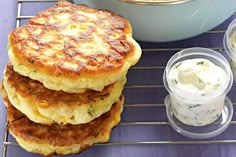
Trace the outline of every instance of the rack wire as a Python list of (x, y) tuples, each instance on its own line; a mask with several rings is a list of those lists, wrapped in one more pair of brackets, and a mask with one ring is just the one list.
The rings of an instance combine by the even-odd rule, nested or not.
[[(153, 141), (149, 140), (145, 141), (126, 141), (114, 142), (112, 141), (107, 143), (101, 144), (96, 144), (96, 146), (108, 146), (113, 145), (111, 146), (122, 145), (187, 145), (185, 144), (192, 145), (197, 145), (204, 144), (202, 145), (217, 144), (236, 144), (236, 140), (223, 139), (199, 140), (186, 140), (184, 137), (184, 140), (165, 140), (157, 141), (159, 140)], [(18, 0), (18, 9), (16, 19), (16, 27), (19, 27), (21, 24), (21, 20), (28, 19), (34, 15), (22, 15), (22, 4), (29, 2), (39, 2), (43, 3), (48, 2), (55, 2), (59, 0)], [(164, 121), (123, 121), (118, 125), (121, 126), (170, 126), (167, 120)], [(158, 90), (164, 88), (163, 84), (131, 84), (126, 85), (125, 89), (147, 89), (149, 88)], [(9, 132), (5, 128), (4, 136), (4, 140), (2, 150), (2, 157), (7, 157), (8, 147), (11, 146), (15, 147), (19, 147), (17, 143), (9, 141)], [(159, 52), (163, 53), (171, 51), (179, 51), (185, 47), (176, 47), (154, 48), (145, 48), (145, 47), (141, 49), (145, 53), (159, 53)], [(124, 105), (125, 109), (129, 108), (133, 108), (152, 107), (163, 108), (165, 104), (159, 103), (127, 103)], [(164, 70), (165, 66), (161, 65), (155, 66), (157, 65), (151, 66), (143, 66), (139, 65), (130, 69), (131, 71), (134, 70), (142, 71), (151, 70)], [(206, 33), (207, 34), (220, 34), (225, 33), (226, 29), (218, 30), (213, 30)], [(221, 52), (225, 51), (223, 47), (214, 47), (208, 47), (217, 51)], [(236, 125), (236, 120), (232, 120), (230, 125)], [(236, 18), (236, 14), (233, 14), (232, 16)], [(236, 106), (236, 102), (233, 102), (233, 105)], [(233, 87), (236, 86), (234, 83)]]

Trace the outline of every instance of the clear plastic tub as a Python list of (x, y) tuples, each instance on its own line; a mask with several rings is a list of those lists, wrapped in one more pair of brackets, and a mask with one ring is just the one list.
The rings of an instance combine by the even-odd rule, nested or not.
[(233, 113), (233, 107), (232, 103), (228, 97), (226, 96), (223, 109), (221, 114), (218, 119), (211, 124), (204, 126), (197, 126), (199, 127), (194, 126), (190, 126), (183, 123), (178, 120), (173, 113), (170, 106), (170, 97), (168, 94), (165, 99), (166, 112), (168, 120), (173, 129), (184, 136), (195, 139), (205, 139), (214, 137), (220, 134), (225, 131), (228, 127), (232, 119)]
[(233, 74), (235, 81), (236, 79), (236, 20), (235, 20), (233, 21), (232, 21), (230, 25), (229, 25), (227, 30), (224, 36), (223, 43), (225, 50), (228, 55), (229, 59), (229, 61)]
[[(226, 59), (219, 53), (210, 49), (204, 48), (200, 48), (196, 47), (196, 48), (185, 49), (177, 53), (173, 56), (171, 58), (168, 62), (164, 72), (163, 78), (164, 86), (168, 91), (170, 95), (170, 107), (173, 112), (174, 116), (180, 121), (185, 124), (191, 126), (204, 126), (212, 123), (218, 119), (221, 115), (224, 107), (226, 95), (231, 88), (233, 83), (233, 79), (232, 72), (228, 63)], [(227, 78), (226, 82), (218, 87), (217, 89), (210, 92), (206, 94), (197, 93), (186, 91), (177, 87), (173, 82), (173, 81), (169, 79), (169, 72), (174, 65), (185, 60), (194, 59), (198, 58), (206, 59), (210, 61), (226, 72)]]

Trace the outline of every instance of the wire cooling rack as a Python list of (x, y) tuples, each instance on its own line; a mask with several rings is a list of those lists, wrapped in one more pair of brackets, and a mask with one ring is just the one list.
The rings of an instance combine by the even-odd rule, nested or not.
[[(179, 149), (184, 152), (182, 145), (192, 145), (197, 148), (200, 145), (211, 145), (236, 144), (236, 135), (233, 134), (236, 130), (236, 117), (234, 115), (229, 128), (222, 134), (214, 138), (203, 140), (194, 140), (186, 138), (180, 135), (171, 128), (167, 120), (165, 113), (164, 98), (167, 94), (162, 83), (162, 77), (163, 71), (168, 60), (172, 55), (183, 48), (192, 47), (207, 47), (215, 50), (225, 55), (224, 49), (222, 44), (223, 36), (230, 22), (236, 18), (236, 14), (233, 14), (229, 19), (219, 26), (212, 30), (199, 36), (189, 39), (176, 42), (162, 43), (157, 43), (139, 42), (144, 52), (140, 61), (136, 66), (131, 68), (128, 74), (128, 81), (124, 90), (124, 94), (126, 99), (122, 116), (122, 121), (112, 132), (111, 138), (109, 142), (104, 144), (97, 144), (92, 148), (84, 153), (80, 156), (89, 156), (100, 151), (108, 150), (108, 156), (116, 156), (113, 151), (117, 152), (118, 156), (139, 156), (138, 152), (143, 156), (142, 152), (146, 153), (152, 151), (157, 154), (162, 151), (162, 156), (167, 156), (166, 153), (170, 150), (172, 151), (174, 148)], [(39, 11), (47, 8), (53, 5), (58, 0), (18, 0), (18, 10), (16, 20), (16, 28), (27, 22), (27, 20), (33, 16)], [(4, 140), (2, 150), (2, 157), (14, 157), (11, 153), (15, 150), (22, 153), (23, 152), (28, 156), (34, 156), (33, 154), (24, 152), (18, 145), (6, 129), (4, 133)], [(233, 103), (234, 109), (236, 105), (236, 99), (234, 95), (236, 92), (235, 83), (228, 95)], [(36, 5), (35, 9), (31, 9), (32, 5)], [(124, 153), (119, 154), (121, 150)], [(109, 149), (113, 149), (110, 153)], [(147, 154), (144, 156), (151, 156)], [(133, 153), (135, 150), (137, 153)]]

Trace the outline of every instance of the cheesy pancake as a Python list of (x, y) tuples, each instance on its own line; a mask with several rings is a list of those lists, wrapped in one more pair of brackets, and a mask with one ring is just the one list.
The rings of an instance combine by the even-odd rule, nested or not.
[(11, 105), (10, 101), (5, 96), (4, 101), (7, 105), (7, 112), (8, 128), (10, 132), (16, 140), (21, 147), (27, 151), (40, 154), (46, 156), (50, 156), (54, 154), (65, 155), (79, 153), (87, 149), (96, 143), (103, 143), (109, 140), (112, 128), (116, 126), (120, 121), (120, 115), (122, 111), (123, 107), (123, 97), (121, 97), (120, 101), (112, 106), (111, 110), (104, 114), (98, 118), (90, 122), (85, 124), (73, 125), (69, 124), (65, 125), (51, 124), (53, 125), (44, 125), (35, 123), (31, 121), (22, 113)]
[(71, 93), (81, 93), (89, 89), (100, 91), (106, 86), (115, 82), (126, 75), (130, 66), (136, 64), (140, 58), (141, 54), (141, 49), (138, 43), (132, 37), (132, 29), (130, 23), (123, 17), (107, 10), (101, 10), (90, 7), (86, 5), (78, 4), (72, 4), (67, 1), (60, 1), (50, 8), (40, 12), (34, 17), (30, 19), (26, 25), (17, 28), (10, 33), (8, 39), (8, 53), (10, 62), (13, 64), (15, 71), (22, 75), (30, 77), (32, 79), (40, 81), (47, 88), (54, 90), (62, 90)]
[(102, 114), (110, 110), (112, 104), (118, 101), (123, 89), (124, 85), (126, 81), (126, 78), (123, 78), (110, 85), (106, 86), (101, 92), (91, 90), (87, 90), (86, 92), (81, 94), (75, 93), (67, 93), (62, 91), (58, 91), (50, 90), (44, 87), (40, 82), (21, 75), (15, 72), (12, 65), (8, 64), (5, 68), (4, 73), (4, 77), (3, 84), (6, 91), (9, 99), (13, 106), (23, 113), (31, 120), (37, 123), (46, 124), (58, 123), (59, 124), (79, 124), (86, 123), (98, 117)]

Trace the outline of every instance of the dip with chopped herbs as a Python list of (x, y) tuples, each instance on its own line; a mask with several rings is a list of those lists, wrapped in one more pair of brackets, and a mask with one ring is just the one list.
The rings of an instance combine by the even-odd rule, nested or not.
[(224, 70), (220, 67), (216, 65), (212, 62), (206, 59), (200, 58), (191, 59), (185, 60), (181, 62), (176, 63), (170, 70), (168, 74), (168, 79), (170, 83), (171, 88), (176, 88), (180, 91), (184, 91), (186, 93), (195, 93), (200, 97), (194, 101), (189, 101), (187, 95), (185, 98), (179, 97), (171, 93), (171, 107), (174, 114), (178, 120), (186, 124), (196, 126), (203, 126), (211, 123), (217, 119), (221, 115), (223, 104), (224, 106), (225, 95), (221, 95), (213, 100), (205, 101), (200, 100), (202, 99), (206, 99), (207, 95), (217, 90), (221, 87), (226, 84), (229, 78)]

